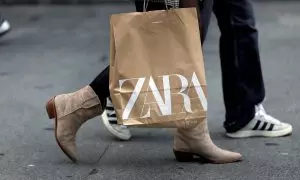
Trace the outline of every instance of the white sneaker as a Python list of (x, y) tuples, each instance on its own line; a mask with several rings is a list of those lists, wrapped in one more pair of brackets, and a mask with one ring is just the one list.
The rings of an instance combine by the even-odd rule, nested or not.
[(117, 119), (116, 115), (112, 102), (111, 102), (108, 97), (107, 100), (106, 110), (103, 112), (102, 117), (103, 122), (107, 130), (113, 135), (121, 140), (128, 140), (131, 138), (131, 134), (129, 128), (128, 130), (127, 126), (117, 124)]
[(5, 34), (10, 31), (11, 27), (10, 29), (10, 23), (9, 25), (8, 21), (4, 20), (2, 22), (0, 18), (0, 36), (1, 36)]
[(292, 133), (292, 125), (285, 123), (281, 122), (275, 118), (267, 114), (262, 105), (260, 104), (256, 106), (256, 111), (254, 119), (249, 122), (247, 126), (242, 129), (234, 133), (226, 133), (226, 135), (232, 138), (236, 138), (255, 137), (279, 137), (289, 135)]

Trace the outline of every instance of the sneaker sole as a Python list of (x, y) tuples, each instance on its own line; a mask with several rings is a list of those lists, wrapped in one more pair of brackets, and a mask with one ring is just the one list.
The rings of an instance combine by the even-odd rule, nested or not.
[(103, 123), (108, 131), (116, 137), (120, 139), (121, 140), (129, 140), (131, 137), (131, 135), (126, 135), (115, 130), (111, 125), (108, 119), (108, 117), (106, 113), (106, 111), (104, 111), (102, 115), (102, 119)]
[(239, 138), (256, 137), (279, 137), (286, 136), (292, 134), (292, 126), (289, 127), (279, 131), (251, 131), (253, 130), (247, 131), (241, 131), (234, 133), (226, 133), (227, 136), (231, 138)]

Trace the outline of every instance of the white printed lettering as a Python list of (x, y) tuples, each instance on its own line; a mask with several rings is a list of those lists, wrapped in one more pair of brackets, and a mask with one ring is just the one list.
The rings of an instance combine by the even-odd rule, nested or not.
[[(171, 90), (170, 77), (175, 76), (179, 78), (181, 85), (179, 92), (173, 93), (173, 95), (181, 95), (183, 98), (183, 102), (185, 111), (192, 114), (191, 99), (188, 94), (190, 88), (194, 87), (197, 95), (204, 110), (207, 111), (207, 100), (204, 93), (199, 80), (195, 72), (192, 75), (190, 83), (183, 75), (178, 74), (166, 75), (162, 76), (163, 84), (163, 88), (159, 90), (152, 76), (149, 77), (147, 92), (152, 91), (155, 100), (161, 112), (161, 116), (167, 116), (172, 114), (172, 105)], [(121, 95), (122, 93), (122, 87), (125, 82), (131, 80), (138, 80), (131, 95), (123, 111), (122, 116), (122, 120), (128, 120), (138, 98), (145, 83), (146, 77), (141, 77), (143, 78), (138, 78), (119, 80), (119, 84)], [(147, 118), (151, 116), (150, 111), (150, 103), (144, 103), (141, 113), (146, 112), (144, 115), (140, 114), (140, 118)], [(145, 112), (144, 109), (145, 105), (147, 105), (147, 109)], [(163, 91), (163, 97), (160, 92), (160, 91)], [(146, 97), (144, 97), (146, 102)]]
[[(172, 111), (171, 100), (171, 93), (170, 88), (169, 75), (164, 75), (163, 77), (162, 75), (163, 83), (163, 90), (164, 94), (165, 102), (163, 100), (162, 96), (161, 96), (156, 84), (155, 83), (152, 77), (150, 77), (148, 88), (149, 91), (149, 87), (150, 88), (158, 105), (162, 114), (162, 116), (171, 115)], [(150, 108), (148, 105), (148, 109), (147, 112), (142, 118), (150, 117)]]
[[(138, 80), (136, 85), (132, 93), (128, 102), (125, 107), (122, 115), (122, 119), (126, 120), (127, 119), (128, 119), (133, 107), (134, 107), (134, 105), (140, 93), (143, 86), (144, 82), (146, 78), (137, 78)], [(123, 80), (119, 80), (120, 92), (121, 92), (122, 85), (123, 85), (125, 81), (129, 80), (133, 80), (131, 79), (125, 79)]]
[(192, 81), (191, 81), (195, 88), (197, 94), (199, 98), (201, 103), (204, 110), (207, 111), (207, 98), (206, 98), (200, 83), (200, 81), (199, 81), (197, 76), (195, 72), (194, 72), (192, 76)]
[(192, 113), (190, 98), (186, 93), (185, 95), (184, 91), (188, 88), (188, 81), (184, 76), (177, 74), (173, 74), (178, 77), (179, 77), (179, 78), (181, 82), (181, 88), (179, 92), (178, 93), (174, 93), (174, 94), (178, 94), (182, 96), (183, 98), (185, 110), (190, 113)]

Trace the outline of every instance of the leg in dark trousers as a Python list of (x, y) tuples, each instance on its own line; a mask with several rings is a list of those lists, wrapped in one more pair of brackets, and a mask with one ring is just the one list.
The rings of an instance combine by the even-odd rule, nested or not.
[(109, 66), (107, 66), (90, 84), (91, 88), (92, 88), (99, 98), (101, 102), (101, 103), (105, 108), (106, 104), (106, 98), (110, 96), (109, 87)]
[(254, 14), (252, 6), (249, 0), (214, 0), (214, 12), (217, 18), (219, 27), (221, 33), (220, 42), (220, 53), (224, 99), (226, 111), (226, 119), (224, 123), (224, 126), (227, 132), (234, 132), (239, 130), (249, 123), (253, 118), (255, 114), (255, 105), (256, 105), (262, 102), (265, 96), (265, 91), (261, 67), (258, 45), (258, 33), (255, 24)]

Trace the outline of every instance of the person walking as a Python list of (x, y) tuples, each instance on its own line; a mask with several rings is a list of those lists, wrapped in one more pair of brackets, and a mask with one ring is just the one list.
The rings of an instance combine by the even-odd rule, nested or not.
[[(65, 94), (60, 94), (53, 97), (46, 103), (46, 110), (50, 119), (55, 119), (55, 136), (57, 143), (60, 148), (73, 162), (77, 162), (76, 149), (76, 135), (79, 128), (87, 121), (92, 118), (102, 114), (106, 106), (107, 99), (110, 95), (109, 88), (109, 66), (107, 66), (90, 84), (74, 92)], [(176, 158), (179, 162), (195, 161), (195, 157), (203, 162), (219, 164), (236, 162), (242, 160), (242, 154), (225, 150), (224, 150), (216, 146), (211, 139), (209, 133), (207, 125), (207, 120), (205, 120), (195, 127), (187, 129), (183, 128), (177, 128), (174, 137), (173, 151)]]
[[(268, 114), (265, 110), (262, 104), (265, 98), (265, 90), (260, 60), (258, 44), (258, 31), (255, 26), (255, 21), (253, 8), (250, 0), (213, 0), (203, 0), (202, 3), (206, 4), (206, 16), (210, 18), (210, 11), (207, 9), (212, 8), (217, 20), (221, 35), (220, 38), (220, 55), (222, 75), (222, 81), (224, 102), (226, 111), (224, 126), (227, 136), (233, 138), (260, 137), (280, 137), (292, 134), (292, 125), (282, 122)], [(125, 126), (117, 125), (117, 117), (109, 97), (106, 109), (102, 116), (103, 122), (110, 133), (122, 140), (129, 140), (131, 136), (130, 130)], [(162, 8), (161, 3), (153, 2), (152, 5), (156, 9)], [(141, 9), (141, 4), (136, 2), (137, 9)]]

